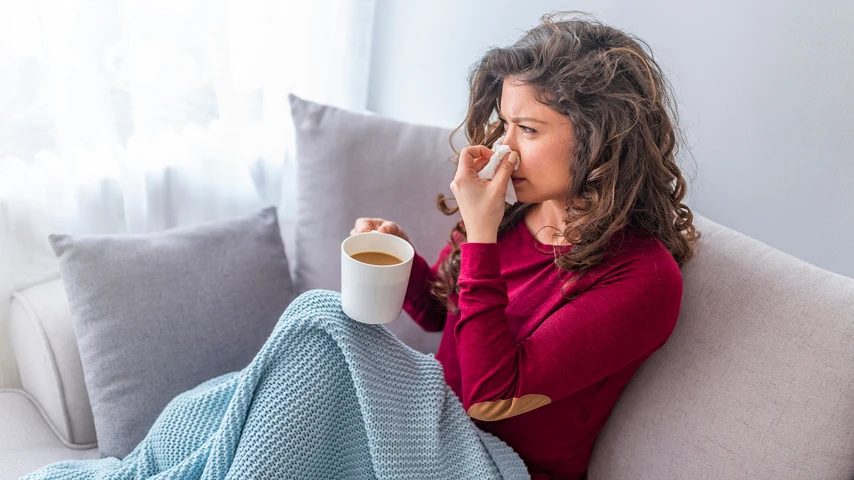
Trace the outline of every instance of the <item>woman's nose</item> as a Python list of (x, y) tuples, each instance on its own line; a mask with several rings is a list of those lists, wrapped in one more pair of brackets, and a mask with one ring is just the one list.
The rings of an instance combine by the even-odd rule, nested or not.
[(502, 144), (506, 145), (514, 151), (518, 151), (516, 147), (516, 143), (515, 134), (511, 131), (507, 131), (503, 137)]
[(515, 134), (510, 133), (512, 132), (507, 132), (504, 137), (501, 143), (506, 146), (510, 147), (511, 151), (519, 152), (517, 147), (517, 143), (515, 138)]

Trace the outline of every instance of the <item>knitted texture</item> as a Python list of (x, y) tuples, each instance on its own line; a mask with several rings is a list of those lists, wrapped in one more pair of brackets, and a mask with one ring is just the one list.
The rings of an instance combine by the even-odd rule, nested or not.
[(526, 467), (517, 454), (502, 441), (474, 426), (453, 391), (446, 385), (440, 363), (432, 357), (409, 348), (382, 325), (367, 325), (348, 318), (341, 309), (339, 292), (312, 290), (297, 297), (283, 313), (268, 340), (250, 364), (242, 370), (216, 377), (176, 396), (161, 413), (147, 435), (127, 457), (66, 461), (49, 465), (23, 478), (30, 479), (215, 479), (238, 478), (269, 479), (529, 479)]

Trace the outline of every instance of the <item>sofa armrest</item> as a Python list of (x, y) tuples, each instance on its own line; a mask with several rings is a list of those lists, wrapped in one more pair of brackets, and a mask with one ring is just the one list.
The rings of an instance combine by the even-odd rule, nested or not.
[(48, 421), (52, 423), (52, 429), (62, 437), (63, 443), (70, 445), (89, 445), (96, 441), (95, 429), (76, 339), (72, 328), (71, 317), (64, 287), (60, 278), (55, 279), (15, 292), (12, 297), (10, 316), (10, 338), (18, 366), (23, 389), (28, 392), (44, 411)]

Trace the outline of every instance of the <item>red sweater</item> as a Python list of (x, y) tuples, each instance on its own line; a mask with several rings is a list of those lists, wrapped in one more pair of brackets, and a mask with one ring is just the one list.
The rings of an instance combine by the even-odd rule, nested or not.
[[(499, 237), (498, 243), (463, 243), (461, 249), (460, 294), (450, 296), (461, 312), (452, 315), (429, 293), (429, 282), (436, 278), (438, 262), (431, 268), (419, 254), (415, 256), (404, 308), (424, 330), (444, 332), (435, 358), (442, 363), (445, 378), (476, 425), (503, 440), (522, 457), (533, 479), (583, 479), (596, 439), (624, 387), (641, 363), (666, 342), (676, 324), (682, 296), (682, 275), (674, 258), (657, 238), (624, 230), (612, 237), (602, 262), (566, 291), (567, 298), (582, 290), (580, 297), (568, 302), (559, 292), (568, 275), (554, 265), (555, 251), (566, 251), (573, 246), (554, 247), (537, 241), (522, 220)], [(439, 255), (440, 260), (450, 253), (450, 242)]]

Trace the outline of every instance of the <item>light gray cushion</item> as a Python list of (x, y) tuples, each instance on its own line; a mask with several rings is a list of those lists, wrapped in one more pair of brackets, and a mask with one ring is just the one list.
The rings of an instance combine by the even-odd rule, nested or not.
[(27, 393), (14, 389), (0, 389), (0, 480), (8, 480), (17, 479), (48, 464), (65, 460), (98, 458), (98, 449), (93, 445), (82, 445), (70, 448), (61, 442), (56, 432), (45, 422), (44, 413)]
[[(438, 193), (450, 195), (449, 186), (455, 171), (455, 154), (448, 139), (453, 129), (404, 123), (377, 115), (367, 115), (309, 102), (291, 94), (289, 98), (295, 128), (299, 191), (296, 235), (297, 265), (295, 278), (299, 292), (315, 288), (340, 290), (340, 244), (348, 235), (358, 217), (377, 217), (395, 221), (405, 229), (417, 252), (432, 264), (450, 237), (450, 231), (458, 216), (446, 217), (435, 207)], [(435, 352), (441, 334), (424, 332), (403, 312), (400, 318), (386, 326), (411, 347), (426, 352)], [(458, 151), (466, 145), (464, 134), (460, 132), (454, 138), (454, 145)]]
[(68, 299), (90, 401), (101, 455), (123, 458), (140, 442), (165, 405), (176, 395), (210, 378), (245, 367), (264, 343), (294, 293), (274, 207), (249, 216), (146, 234), (72, 237), (52, 234), (49, 239), (57, 256)]
[(702, 217), (696, 222), (703, 235), (697, 257), (683, 267), (684, 293), (680, 317), (670, 340), (642, 365), (625, 389), (596, 444), (589, 475), (597, 480), (682, 478), (687, 479), (851, 479), (854, 472), (854, 279), (828, 272)]

